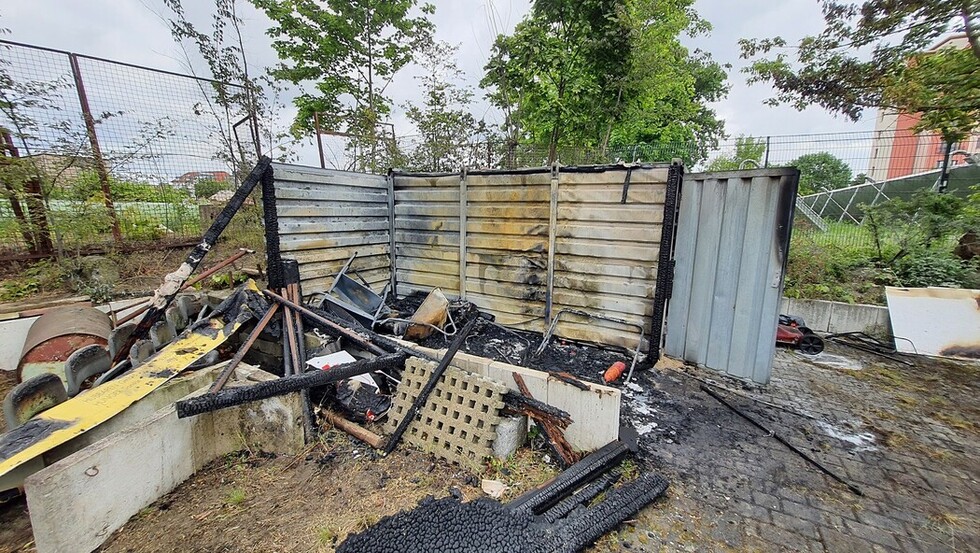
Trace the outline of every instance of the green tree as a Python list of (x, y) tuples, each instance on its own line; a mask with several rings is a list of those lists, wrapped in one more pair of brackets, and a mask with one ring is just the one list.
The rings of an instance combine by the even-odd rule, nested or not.
[[(783, 38), (741, 39), (741, 56), (753, 62), (745, 69), (750, 81), (771, 84), (777, 93), (766, 102), (773, 105), (788, 104), (800, 109), (814, 104), (857, 121), (866, 108), (888, 108), (904, 113), (922, 113), (918, 130), (938, 131), (948, 143), (961, 139), (977, 126), (980, 107), (980, 31), (977, 27), (978, 3), (974, 0), (937, 2), (930, 0), (867, 0), (859, 4), (830, 0), (822, 0), (825, 28), (820, 34), (806, 37), (791, 49)], [(922, 51), (958, 26), (967, 32), (970, 49), (945, 49), (928, 55)]]
[(852, 184), (852, 170), (844, 161), (827, 152), (820, 152), (809, 154), (805, 154), (792, 161), (788, 165), (797, 167), (800, 171), (799, 194), (803, 195), (810, 194), (825, 189), (831, 190), (848, 186)]
[(210, 179), (194, 182), (194, 197), (201, 199), (208, 199), (219, 191), (232, 189), (231, 183), (225, 182), (220, 182)]
[(655, 1), (632, 2), (630, 10), (634, 41), (633, 54), (627, 86), (636, 91), (631, 102), (624, 103), (625, 109), (610, 128), (611, 145), (614, 149), (638, 144), (654, 146), (638, 149), (646, 153), (645, 159), (661, 161), (680, 156), (690, 166), (706, 158), (708, 152), (716, 148), (720, 139), (724, 137), (724, 123), (708, 105), (723, 98), (728, 92), (726, 67), (710, 59), (710, 55), (698, 50), (691, 52), (680, 43), (679, 36), (683, 34), (694, 36), (710, 32), (711, 25), (698, 15), (689, 0), (671, 2)]
[(706, 169), (709, 171), (726, 171), (737, 170), (741, 168), (752, 168), (761, 166), (766, 149), (766, 142), (764, 138), (754, 138), (750, 136), (740, 135), (736, 140), (735, 151), (732, 155), (716, 157), (710, 161)]
[(628, 70), (631, 52), (630, 33), (624, 2), (615, 0), (537, 0), (511, 36), (497, 36), (481, 87), (493, 89), (487, 97), (505, 112), (504, 132), (514, 141), (526, 140), (536, 144), (548, 144), (549, 163), (555, 161), (559, 143), (594, 144), (616, 106), (628, 92), (620, 85)]
[(723, 69), (702, 52), (691, 53), (678, 42), (680, 33), (697, 34), (710, 28), (691, 7), (694, 1), (620, 0), (538, 0), (511, 36), (498, 36), (480, 86), (489, 89), (488, 98), (505, 113), (502, 129), (512, 145), (522, 142), (548, 145), (550, 161), (554, 161), (561, 145), (588, 146), (605, 153), (608, 148), (643, 142), (690, 142), (697, 139), (709, 144), (722, 135), (722, 124), (704, 104), (719, 98), (726, 92)]
[[(270, 70), (272, 77), (307, 87), (293, 101), (298, 110), (292, 129), (297, 137), (314, 130), (314, 116), (319, 115), (323, 129), (343, 130), (353, 136), (351, 148), (355, 155), (355, 168), (379, 169), (383, 163), (375, 157), (379, 124), (390, 114), (391, 102), (384, 92), (395, 74), (415, 58), (415, 53), (432, 38), (433, 26), (426, 16), (434, 12), (432, 5), (412, 0), (251, 0), (254, 5), (264, 11), (275, 24), (267, 31), (281, 62)], [(370, 157), (362, 157), (356, 152), (371, 149)], [(416, 18), (410, 14), (416, 7), (422, 13)]]
[(240, 109), (252, 117), (249, 129), (253, 145), (258, 146), (261, 141), (260, 122), (264, 122), (268, 131), (267, 139), (270, 144), (283, 137), (272, 130), (278, 117), (276, 111), (283, 106), (269, 96), (281, 93), (281, 88), (276, 82), (256, 74), (250, 67), (244, 44), (243, 31), (245, 23), (240, 14), (242, 0), (213, 0), (214, 7), (208, 28), (197, 25), (187, 17), (181, 0), (163, 0), (173, 15), (167, 21), (174, 39), (181, 48), (192, 72), (194, 64), (187, 44), (192, 44), (206, 65), (213, 82), (196, 81), (202, 92), (203, 102), (195, 106), (195, 114), (209, 116), (213, 121), (212, 128), (222, 143), (215, 153), (218, 158), (227, 161), (237, 176), (241, 177), (251, 169), (253, 157), (260, 153), (248, 147), (248, 141), (238, 139), (233, 131), (226, 126), (228, 110), (237, 113)]
[(456, 84), (462, 75), (456, 64), (455, 58), (457, 47), (444, 42), (432, 42), (423, 49), (420, 62), (425, 72), (415, 78), (422, 83), (423, 100), (420, 105), (409, 102), (405, 105), (406, 115), (421, 135), (421, 140), (407, 156), (407, 166), (414, 170), (445, 171), (457, 170), (464, 165), (470, 165), (471, 138), (486, 131), (483, 123), (477, 121), (470, 111), (473, 95), (472, 89)]

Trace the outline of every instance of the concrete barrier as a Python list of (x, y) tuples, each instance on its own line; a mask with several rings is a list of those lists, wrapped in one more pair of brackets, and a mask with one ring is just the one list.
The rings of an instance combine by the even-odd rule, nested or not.
[(816, 332), (825, 333), (864, 332), (879, 332), (883, 330), (890, 332), (890, 322), (888, 308), (881, 306), (836, 302), (821, 300), (807, 300), (787, 298), (783, 298), (781, 306), (781, 313), (797, 316), (803, 318), (809, 328)]
[[(178, 419), (172, 403), (147, 418), (108, 436), (28, 477), (24, 483), (37, 552), (44, 553), (71, 551), (92, 551), (101, 545), (110, 534), (125, 524), (133, 515), (173, 489), (209, 462), (228, 453), (245, 448), (290, 454), (300, 452), (304, 444), (299, 394), (294, 393), (186, 419)], [(255, 381), (271, 379), (272, 375), (247, 366), (239, 366), (239, 378)], [(204, 387), (190, 395), (196, 395), (207, 391)]]

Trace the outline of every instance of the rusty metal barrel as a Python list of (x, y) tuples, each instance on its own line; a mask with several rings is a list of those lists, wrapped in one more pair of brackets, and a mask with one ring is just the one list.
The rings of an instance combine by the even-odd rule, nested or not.
[(43, 373), (54, 373), (64, 380), (65, 376), (64, 366), (66, 361), (72, 353), (83, 347), (95, 344), (106, 346), (112, 326), (109, 316), (96, 308), (88, 307), (69, 306), (51, 310), (43, 314), (33, 323), (28, 332), (17, 369), (17, 375), (19, 383)]

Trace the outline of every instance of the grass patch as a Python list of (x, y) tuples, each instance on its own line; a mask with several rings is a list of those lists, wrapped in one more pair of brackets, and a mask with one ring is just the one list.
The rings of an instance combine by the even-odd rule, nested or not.
[(957, 414), (946, 411), (936, 411), (929, 415), (947, 425), (952, 428), (967, 431), (974, 432), (976, 428), (975, 424), (971, 421), (965, 419)]
[(241, 505), (247, 498), (247, 494), (243, 488), (235, 488), (229, 492), (225, 499), (226, 504), (233, 506)]

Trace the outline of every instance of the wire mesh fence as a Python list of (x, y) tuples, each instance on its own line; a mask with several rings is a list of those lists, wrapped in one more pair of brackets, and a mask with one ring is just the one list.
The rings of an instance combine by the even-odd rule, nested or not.
[[(240, 180), (259, 151), (257, 116), (249, 111), (248, 91), (239, 85), (0, 40), (0, 131), (3, 141), (0, 162), (0, 255), (5, 257), (79, 251), (92, 246), (139, 241), (164, 242), (198, 237), (210, 221), (208, 216)], [(550, 146), (496, 138), (395, 136), (390, 124), (377, 129), (375, 142), (322, 128), (320, 135), (306, 138), (314, 149), (292, 155), (303, 164), (383, 173), (389, 168), (431, 172), (454, 172), (463, 169), (541, 167), (553, 159), (564, 165), (668, 162), (680, 158), (691, 171), (794, 165), (802, 170), (794, 236), (870, 248), (874, 239), (865, 224), (865, 206), (912, 197), (917, 191), (938, 188), (948, 147), (935, 135), (916, 135), (896, 121), (894, 130), (824, 134), (742, 137), (711, 143), (675, 142), (599, 146)], [(980, 137), (974, 136), (952, 147), (946, 190), (963, 198), (980, 182)]]
[(241, 86), (56, 50), (0, 41), (0, 132), (3, 138), (3, 155), (0, 159), (0, 249), (6, 258), (20, 254), (41, 255), (137, 241), (165, 242), (192, 239), (202, 234), (201, 210), (214, 195), (233, 188), (255, 158), (257, 125), (244, 100), (247, 92)]

